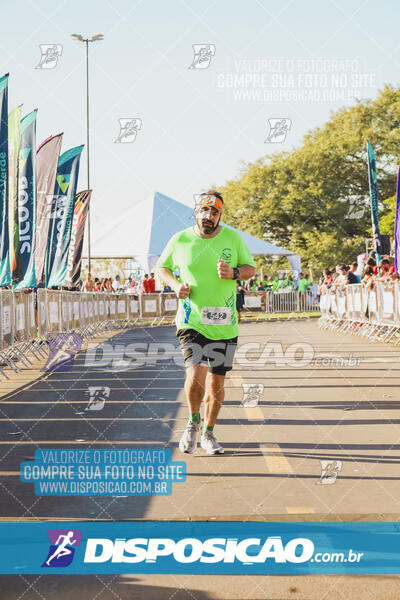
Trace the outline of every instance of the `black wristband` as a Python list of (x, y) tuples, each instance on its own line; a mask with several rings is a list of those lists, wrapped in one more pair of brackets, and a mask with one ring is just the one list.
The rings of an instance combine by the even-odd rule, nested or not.
[(239, 277), (239, 269), (236, 267), (234, 267), (233, 270), (233, 275), (232, 279), (237, 280)]

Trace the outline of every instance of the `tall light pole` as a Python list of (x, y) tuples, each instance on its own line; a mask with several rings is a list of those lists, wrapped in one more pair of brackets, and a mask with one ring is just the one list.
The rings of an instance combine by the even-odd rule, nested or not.
[[(83, 36), (79, 34), (71, 34), (72, 38), (78, 41), (84, 42), (86, 46), (86, 118), (87, 125), (86, 130), (86, 140), (87, 162), (87, 189), (90, 189), (90, 167), (89, 144), (89, 67), (88, 54), (89, 42), (101, 41), (104, 37), (103, 34), (97, 34), (89, 38), (83, 38)], [(90, 211), (90, 204), (89, 206), (87, 216), (88, 238), (88, 271), (91, 272), (91, 256)]]

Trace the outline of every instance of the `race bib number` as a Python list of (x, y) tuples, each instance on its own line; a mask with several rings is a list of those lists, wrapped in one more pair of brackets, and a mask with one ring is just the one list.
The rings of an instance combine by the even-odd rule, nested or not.
[(202, 307), (201, 318), (201, 324), (210, 325), (229, 325), (231, 321), (231, 309), (228, 307)]

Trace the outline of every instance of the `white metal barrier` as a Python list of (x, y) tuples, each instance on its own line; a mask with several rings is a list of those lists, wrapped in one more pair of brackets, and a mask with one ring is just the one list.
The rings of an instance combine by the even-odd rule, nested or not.
[[(144, 324), (154, 326), (164, 323), (171, 323), (178, 307), (178, 299), (174, 293), (129, 294), (125, 293), (91, 292), (75, 292), (39, 288), (36, 292), (29, 290), (15, 291), (0, 289), (0, 373), (2, 362), (19, 371), (18, 361), (28, 366), (30, 360), (27, 354), (42, 355), (46, 348), (50, 335), (54, 341), (54, 334), (71, 332), (79, 334), (83, 337), (92, 337), (102, 331)], [(318, 310), (319, 306), (312, 301), (307, 293), (296, 292), (276, 294), (269, 292), (247, 292), (245, 296), (245, 310), (252, 313), (289, 312), (303, 310)], [(390, 319), (389, 305), (383, 294), (387, 307), (385, 318)]]
[(320, 327), (333, 330), (348, 331), (361, 336), (366, 336), (373, 340), (388, 341), (396, 338), (396, 344), (400, 342), (400, 282), (396, 281), (383, 282), (375, 281), (372, 288), (368, 289), (360, 284), (354, 284), (332, 288), (322, 287), (320, 301), (321, 317), (319, 323)]

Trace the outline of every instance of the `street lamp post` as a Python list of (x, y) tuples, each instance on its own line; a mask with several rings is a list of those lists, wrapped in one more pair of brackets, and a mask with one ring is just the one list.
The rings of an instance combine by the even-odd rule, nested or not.
[[(77, 41), (84, 42), (86, 47), (86, 140), (87, 162), (87, 189), (90, 189), (90, 167), (89, 144), (89, 64), (88, 55), (89, 42), (100, 41), (104, 38), (103, 34), (97, 34), (89, 38), (83, 38), (83, 36), (79, 34), (71, 34), (71, 37)], [(88, 246), (88, 271), (91, 272), (91, 240), (90, 217), (90, 204), (89, 206), (87, 216)]]

